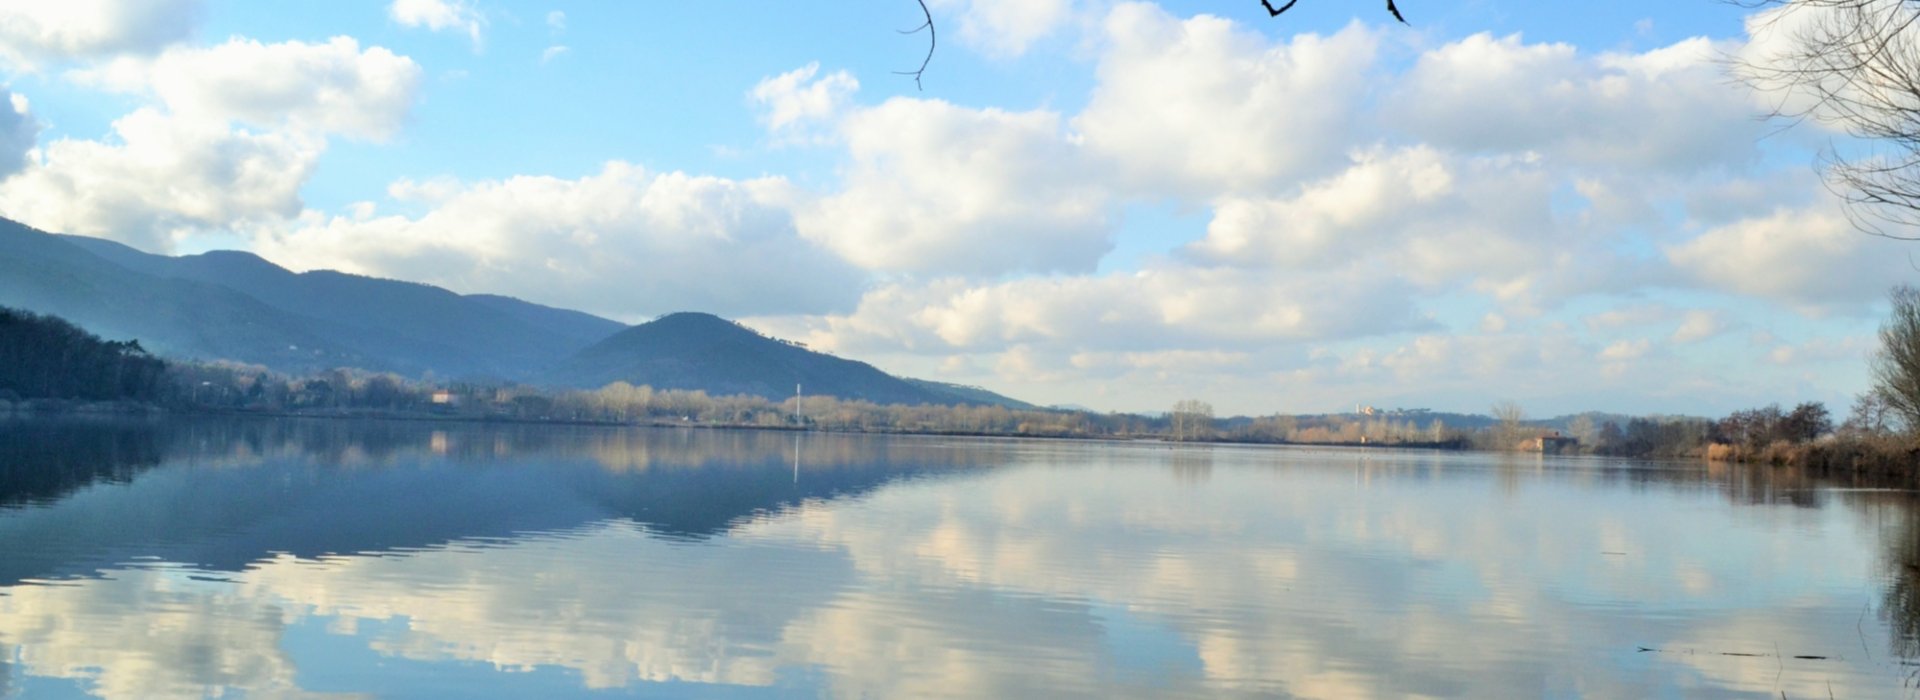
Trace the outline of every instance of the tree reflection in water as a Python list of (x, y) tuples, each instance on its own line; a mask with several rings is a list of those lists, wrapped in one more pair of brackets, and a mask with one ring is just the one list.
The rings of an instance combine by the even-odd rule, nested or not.
[(1177, 479), (1185, 484), (1203, 484), (1207, 482), (1214, 466), (1213, 447), (1202, 445), (1175, 445), (1170, 448), (1172, 452), (1171, 467)]
[(162, 458), (159, 424), (153, 421), (93, 420), (25, 421), (0, 419), (0, 509), (53, 501), (97, 481), (125, 482), (141, 471), (159, 464)]
[[(663, 682), (780, 687), (789, 682), (835, 684), (844, 694), (1013, 696), (1066, 682), (1151, 696), (1276, 695), (1323, 681), (1312, 669), (1341, 665), (1344, 697), (1430, 692), (1478, 697), (1569, 680), (1589, 697), (1652, 697), (1675, 682), (1768, 696), (1823, 696), (1830, 678), (1842, 697), (1868, 696), (1920, 650), (1920, 499), (1776, 468), (1440, 452), (855, 436), (816, 433), (337, 421), (194, 421), (152, 424), (0, 425), (0, 646), (0, 697), (50, 676), (82, 679), (102, 694), (153, 698), (159, 658), (194, 697), (221, 688), (291, 692), (319, 662), (293, 640), (323, 624), (349, 648), (419, 662), (488, 660), (501, 669), (566, 668), (599, 689)], [(1635, 644), (1756, 654), (1631, 654)], [(1126, 675), (1149, 663), (1164, 675)]]
[(1879, 616), (1888, 624), (1890, 653), (1901, 659), (1920, 658), (1920, 497), (1906, 492), (1883, 492), (1879, 493), (1860, 493), (1863, 516), (1876, 525), (1880, 538), (1880, 574), (1885, 586), (1880, 602)]
[[(1866, 524), (1866, 529), (1876, 535), (1878, 550), (1876, 577), (1883, 586), (1876, 614), (1888, 627), (1887, 653), (1899, 660), (1920, 659), (1920, 492), (1884, 488), (1881, 483), (1852, 476), (1815, 476), (1805, 468), (1738, 465), (1713, 463), (1704, 471), (1709, 478), (1725, 485), (1730, 500), (1742, 505), (1787, 506), (1810, 509), (1843, 506), (1855, 512)], [(1875, 601), (1862, 601), (1869, 606)]]
[[(800, 442), (783, 432), (390, 421), (249, 420), (21, 421), (0, 424), (0, 507), (43, 509), (39, 515), (0, 522), (0, 586), (38, 577), (88, 577), (131, 557), (155, 556), (210, 569), (236, 571), (281, 552), (306, 557), (404, 551), (477, 538), (505, 538), (524, 533), (562, 531), (609, 518), (631, 521), (655, 536), (679, 540), (710, 539), (743, 522), (781, 512), (810, 500), (860, 495), (889, 483), (1006, 464), (1021, 442), (815, 434)], [(84, 503), (69, 502), (92, 489)]]

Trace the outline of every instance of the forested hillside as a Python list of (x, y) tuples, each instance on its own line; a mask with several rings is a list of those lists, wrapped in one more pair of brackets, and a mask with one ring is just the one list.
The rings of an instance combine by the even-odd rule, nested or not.
[(595, 389), (618, 381), (660, 389), (701, 390), (714, 395), (749, 395), (778, 400), (793, 396), (797, 384), (807, 393), (885, 404), (978, 404), (990, 401), (917, 386), (866, 364), (811, 351), (797, 344), (770, 338), (725, 319), (702, 313), (675, 313), (622, 331), (578, 353), (547, 378), (550, 384)]
[(300, 378), (347, 368), (415, 380), (492, 384), (530, 383), (592, 389), (619, 382), (727, 396), (741, 393), (777, 400), (791, 396), (797, 383), (808, 393), (888, 404), (989, 404), (1028, 409), (1029, 405), (982, 389), (898, 378), (864, 363), (810, 351), (707, 314), (677, 313), (631, 329), (609, 319), (496, 295), (462, 294), (429, 285), (321, 270), (294, 272), (247, 252), (215, 251), (183, 256), (156, 255), (103, 239), (49, 234), (0, 217), (0, 305), (55, 316), (107, 337), (137, 340), (143, 349), (181, 363), (234, 362)]
[(0, 398), (152, 401), (160, 398), (167, 368), (163, 361), (150, 355), (135, 341), (107, 341), (61, 319), (0, 306)]

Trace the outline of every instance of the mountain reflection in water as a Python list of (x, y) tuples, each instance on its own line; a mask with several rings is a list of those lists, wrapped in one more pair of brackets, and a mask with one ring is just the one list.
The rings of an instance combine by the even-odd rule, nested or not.
[(1792, 471), (1471, 454), (1214, 447), (511, 425), (264, 420), (242, 421), (0, 423), (0, 695), (133, 697), (371, 693), (380, 697), (673, 696), (989, 697), (1513, 697), (1905, 697), (1920, 624), (1920, 518), (1909, 494), (1839, 488)]

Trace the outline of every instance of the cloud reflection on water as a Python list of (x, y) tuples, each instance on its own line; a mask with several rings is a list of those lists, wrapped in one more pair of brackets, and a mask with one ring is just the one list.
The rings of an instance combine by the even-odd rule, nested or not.
[[(1753, 476), (1413, 453), (1361, 453), (807, 436), (801, 482), (867, 462), (926, 468), (925, 478), (857, 480), (842, 495), (731, 502), (698, 520), (730, 523), (709, 538), (661, 537), (646, 521), (524, 493), (562, 525), (534, 533), (475, 536), (317, 558), (267, 554), (225, 573), (172, 565), (114, 566), (97, 575), (0, 589), (0, 643), (23, 675), (78, 679), (102, 697), (196, 696), (228, 688), (269, 695), (299, 691), (301, 658), (284, 641), (289, 627), (314, 622), (392, 659), (475, 662), (497, 670), (569, 669), (585, 690), (667, 681), (779, 688), (839, 697), (1173, 696), (1466, 697), (1549, 694), (1609, 697), (1762, 695), (1872, 697), (1898, 693), (1900, 673), (1885, 655), (1886, 624), (1860, 611), (1878, 600), (1879, 526), (1851, 496), (1799, 503), (1789, 476)], [(506, 437), (421, 439), (419, 448), (338, 450), (372, 471), (327, 474), (350, 482), (394, 470), (426, 471), (426, 483), (526, 469), (586, 488), (585, 503), (657, 505), (622, 493), (685, 487), (680, 471), (786, 475), (791, 435), (747, 433), (721, 438), (610, 430), (529, 447)], [(135, 500), (194, 463), (179, 460), (106, 489)], [(88, 490), (59, 503), (0, 515), (0, 529), (71, 506), (70, 518), (93, 513)], [(446, 458), (452, 469), (418, 463), (422, 453), (459, 453), (459, 444), (484, 444), (483, 457)], [(270, 460), (230, 468), (214, 481), (298, 468)], [(1722, 656), (1717, 652), (1768, 653), (1848, 657), (1832, 661)], [(447, 490), (447, 499), (498, 498), (501, 490)], [(565, 467), (578, 457), (594, 462), (601, 481)], [(724, 502), (727, 491), (681, 491)], [(1856, 623), (1875, 641), (1868, 660)], [(368, 669), (367, 691), (380, 689), (378, 669)], [(574, 512), (602, 514), (566, 524)]]

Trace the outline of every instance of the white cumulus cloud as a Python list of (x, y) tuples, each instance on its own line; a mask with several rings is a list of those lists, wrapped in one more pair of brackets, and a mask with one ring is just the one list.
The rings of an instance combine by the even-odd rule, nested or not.
[(23, 95), (0, 87), (0, 180), (19, 171), (25, 166), (28, 154), (36, 145), (43, 126), (31, 111), (28, 99)]
[(1673, 264), (1697, 283), (1712, 289), (1808, 308), (1836, 305), (1860, 306), (1883, 298), (1888, 288), (1911, 277), (1911, 267), (1901, 243), (1862, 234), (1832, 204), (1806, 209), (1781, 209), (1708, 230), (1691, 240), (1665, 249)]
[(1055, 33), (1073, 18), (1074, 0), (929, 0), (932, 8), (951, 12), (958, 17), (958, 34), (962, 41), (991, 56), (1010, 58), (1024, 54), (1032, 44)]
[(389, 7), (389, 16), (395, 22), (403, 26), (427, 29), (431, 31), (455, 31), (467, 34), (477, 50), (482, 44), (485, 19), (472, 3), (465, 0), (394, 0)]
[(363, 48), (355, 40), (341, 36), (324, 43), (286, 42), (269, 45), (239, 37), (211, 47), (172, 47), (152, 57), (124, 57), (71, 76), (81, 84), (146, 96), (154, 102), (115, 121), (109, 139), (63, 138), (29, 152), (23, 170), (0, 183), (0, 213), (46, 230), (111, 238), (151, 250), (168, 251), (177, 242), (196, 233), (242, 229), (295, 217), (303, 210), (301, 193), (333, 134), (381, 141), (401, 127), (417, 98), (421, 70), (412, 60), (379, 47)]
[(1715, 311), (1705, 310), (1694, 310), (1686, 313), (1681, 322), (1670, 338), (1672, 342), (1682, 344), (1700, 342), (1720, 335), (1729, 329), (1723, 314)]
[(211, 47), (177, 47), (150, 59), (120, 59), (101, 68), (77, 74), (82, 82), (125, 92), (150, 93), (178, 117), (210, 121), (234, 121), (261, 128), (342, 134), (369, 139), (385, 139), (401, 126), (419, 96), (422, 70), (413, 60), (382, 47), (363, 47), (352, 37), (336, 37), (320, 44), (294, 41), (269, 44), (239, 37)]
[(1106, 46), (1097, 71), (1098, 82), (1085, 109), (1071, 125), (1103, 164), (1132, 187), (1159, 197), (1171, 194), (1205, 198), (1227, 193), (1261, 192), (1280, 181), (1334, 166), (1355, 141), (1356, 116), (1376, 55), (1378, 38), (1357, 23), (1328, 37), (1304, 34), (1278, 45), (1228, 20), (1204, 15), (1181, 21), (1152, 4), (1128, 3), (1115, 8), (1105, 21)]
[(0, 0), (0, 57), (17, 67), (32, 70), (44, 64), (94, 59), (118, 55), (151, 53), (190, 37), (200, 23), (205, 6), (202, 0)]
[(801, 232), (863, 267), (907, 272), (993, 275), (1022, 271), (1088, 271), (1109, 249), (1109, 193), (1065, 136), (1059, 115), (1045, 111), (1011, 112), (996, 109), (974, 110), (939, 101), (897, 98), (845, 118), (842, 132), (852, 161), (842, 189), (809, 207), (800, 220)]
[(1183, 253), (1206, 263), (1269, 270), (1274, 274), (1330, 268), (1361, 268), (1376, 279), (1390, 279), (1430, 293), (1468, 290), (1494, 298), (1521, 314), (1534, 314), (1576, 295), (1631, 289), (1662, 271), (1643, 262), (1624, 258), (1609, 247), (1612, 239), (1557, 216), (1553, 209), (1557, 173), (1532, 160), (1500, 156), (1462, 156), (1422, 146), (1394, 150), (1376, 149), (1355, 153), (1347, 170), (1300, 186), (1297, 192), (1283, 197), (1225, 197), (1217, 201), (1204, 238), (1187, 246)]
[(595, 174), (576, 179), (524, 176), (492, 181), (395, 186), (394, 190), (430, 207), (422, 216), (327, 217), (311, 214), (289, 229), (263, 233), (254, 248), (269, 258), (297, 268), (327, 268), (427, 282), (465, 292), (500, 293), (613, 316), (637, 318), (670, 311), (697, 310), (737, 316), (749, 313), (820, 313), (852, 307), (866, 278), (857, 269), (796, 235), (791, 214), (798, 193), (780, 178), (738, 181), (673, 172), (661, 173), (614, 161)]
[(820, 66), (815, 62), (795, 70), (763, 79), (748, 93), (751, 100), (762, 109), (761, 121), (776, 137), (795, 140), (805, 140), (811, 136), (811, 127), (833, 123), (847, 107), (860, 86), (858, 80), (845, 70), (818, 77)]
[(854, 351), (906, 346), (933, 353), (1003, 351), (1022, 346), (1053, 352), (1208, 350), (1225, 345), (1258, 347), (1317, 338), (1355, 337), (1425, 327), (1403, 287), (1390, 281), (1376, 282), (1349, 271), (1283, 277), (1236, 269), (1169, 265), (1135, 272), (1023, 278), (999, 282), (969, 282), (959, 278), (882, 285), (870, 291), (852, 314), (820, 318), (809, 341), (819, 346)]
[(1499, 38), (1480, 33), (1423, 53), (1385, 106), (1394, 127), (1404, 129), (1432, 145), (1471, 151), (1539, 152), (1574, 165), (1606, 165), (1672, 172), (1743, 163), (1756, 156), (1758, 139), (1766, 127), (1753, 119), (1751, 100), (1727, 78), (1722, 60), (1730, 46), (1698, 38), (1646, 52), (1585, 55), (1569, 44), (1526, 43), (1517, 35)]
[(1646, 356), (1652, 349), (1652, 342), (1646, 339), (1637, 339), (1633, 340), (1620, 340), (1608, 345), (1599, 352), (1598, 359), (1604, 362), (1624, 362), (1637, 360)]
[(150, 250), (168, 250), (181, 237), (196, 231), (296, 215), (301, 207), (299, 190), (313, 170), (323, 146), (319, 140), (292, 134), (235, 130), (224, 124), (181, 118), (144, 107), (114, 122), (112, 142), (62, 138), (40, 149), (24, 171), (0, 183), (0, 213), (45, 230), (112, 238)]

